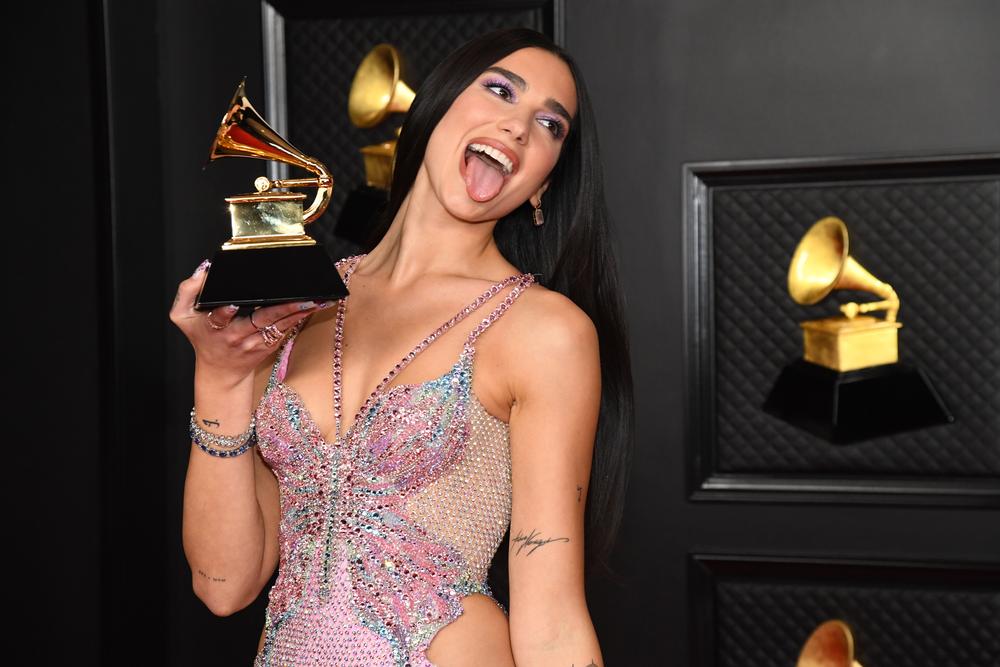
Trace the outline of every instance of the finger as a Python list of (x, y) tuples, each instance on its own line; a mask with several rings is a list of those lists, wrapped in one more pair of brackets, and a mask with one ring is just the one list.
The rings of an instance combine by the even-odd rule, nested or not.
[(308, 313), (327, 308), (336, 302), (330, 301), (300, 301), (259, 308), (253, 312), (252, 323), (257, 328), (263, 328), (273, 323), (281, 321), (290, 316), (302, 313)]
[[(244, 351), (248, 351), (256, 349), (269, 349), (281, 344), (296, 325), (317, 309), (314, 307), (307, 311), (297, 311), (275, 322), (261, 327), (261, 330), (255, 330), (241, 342), (241, 346)], [(281, 336), (276, 341), (272, 335), (261, 332), (268, 327), (276, 327)], [(266, 342), (272, 340), (270, 344)]]
[(284, 335), (300, 322), (308, 317), (317, 310), (328, 307), (331, 302), (327, 302), (327, 306), (317, 306), (304, 311), (296, 311), (272, 323), (275, 327), (276, 326)]
[(175, 297), (171, 311), (171, 316), (182, 315), (190, 315), (194, 313), (194, 306), (198, 295), (204, 283), (211, 262), (207, 259), (199, 264), (190, 277), (180, 283)]
[(223, 307), (213, 309), (203, 314), (204, 325), (213, 331), (220, 331), (227, 328), (230, 324), (238, 311), (238, 306), (232, 305), (228, 305)]

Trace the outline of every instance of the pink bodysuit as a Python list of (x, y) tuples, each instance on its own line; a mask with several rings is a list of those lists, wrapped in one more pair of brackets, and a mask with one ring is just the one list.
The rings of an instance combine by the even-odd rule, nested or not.
[[(254, 667), (307, 665), (433, 667), (424, 653), (438, 631), (462, 615), (461, 598), (479, 592), (496, 601), (486, 581), (492, 559), (509, 526), (511, 507), (511, 471), (508, 424), (487, 412), (471, 388), (476, 340), (535, 279), (528, 272), (501, 280), (418, 344), (385, 377), (368, 398), (346, 433), (341, 434), (341, 346), (348, 296), (338, 304), (334, 346), (334, 408), (337, 438), (327, 443), (294, 389), (283, 383), (290, 351), (302, 323), (286, 338), (256, 413), (258, 446), (262, 457), (276, 474), (280, 490), (280, 557), (277, 580), (269, 593), (262, 650), (255, 656)], [(514, 287), (497, 307), (470, 332), (457, 362), (444, 374), (427, 382), (386, 387), (402, 368), (442, 334), (512, 283)], [(346, 264), (345, 285), (364, 254), (338, 261)]]

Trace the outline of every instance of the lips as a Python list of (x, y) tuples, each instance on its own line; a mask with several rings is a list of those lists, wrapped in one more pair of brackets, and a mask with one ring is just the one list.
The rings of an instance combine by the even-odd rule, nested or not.
[(460, 158), (460, 173), (464, 182), (466, 179), (467, 161), (470, 157), (468, 153), (468, 146), (475, 143), (485, 144), (494, 148), (502, 152), (511, 162), (512, 168), (510, 174), (503, 174), (503, 181), (505, 186), (511, 177), (519, 171), (519, 160), (515, 152), (498, 140), (480, 136), (471, 139), (465, 146)]
[(519, 160), (515, 152), (499, 141), (485, 137), (475, 137), (466, 146), (477, 143), (484, 144), (496, 149), (503, 153), (511, 162), (512, 167), (510, 176), (518, 172), (519, 166)]

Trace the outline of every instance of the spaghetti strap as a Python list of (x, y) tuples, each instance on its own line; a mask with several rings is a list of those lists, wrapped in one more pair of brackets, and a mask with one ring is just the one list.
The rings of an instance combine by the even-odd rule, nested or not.
[(475, 350), (475, 343), (479, 336), (504, 314), (504, 313), (523, 292), (535, 282), (534, 275), (530, 273), (527, 273), (522, 275), (519, 281), (515, 283), (514, 287), (500, 304), (492, 311), (488, 317), (483, 319), (477, 327), (471, 331), (467, 340), (466, 345)]

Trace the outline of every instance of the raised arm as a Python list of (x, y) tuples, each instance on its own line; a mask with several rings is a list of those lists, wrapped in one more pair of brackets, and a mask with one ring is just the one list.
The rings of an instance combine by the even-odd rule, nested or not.
[(517, 667), (603, 667), (603, 658), (587, 606), (584, 585), (584, 513), (600, 404), (601, 378), (597, 331), (590, 318), (571, 301), (557, 292), (545, 292), (536, 300), (526, 318), (531, 320), (530, 338), (512, 337), (523, 341), (513, 372), (515, 401), (510, 418), (512, 469), (512, 511), (509, 562), (510, 598), (510, 631), (513, 653)]
[[(273, 573), (278, 557), (277, 537), (278, 503), (276, 480), (254, 446), (238, 456), (214, 457), (192, 441), (184, 491), (182, 527), (183, 548), (192, 572), (193, 592), (217, 615), (228, 615), (251, 604)], [(195, 422), (210, 435), (235, 436), (248, 430), (256, 403), (263, 392), (267, 375), (279, 344), (268, 345), (255, 327), (274, 323), (284, 334), (316, 308), (315, 304), (294, 303), (262, 308), (254, 313), (255, 325), (246, 318), (235, 318), (235, 310), (227, 307), (215, 309), (210, 323), (205, 314), (192, 309), (205, 277), (204, 269), (181, 283), (169, 317), (190, 340), (196, 355), (194, 394)]]

